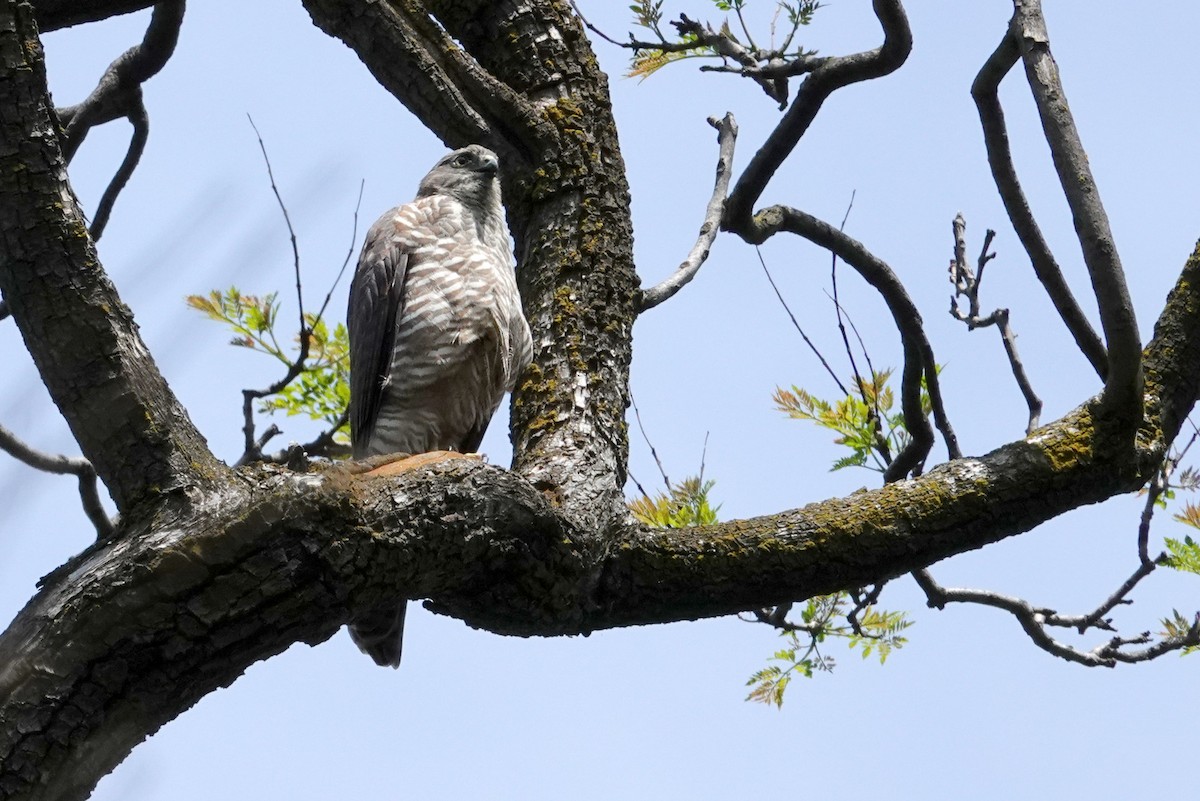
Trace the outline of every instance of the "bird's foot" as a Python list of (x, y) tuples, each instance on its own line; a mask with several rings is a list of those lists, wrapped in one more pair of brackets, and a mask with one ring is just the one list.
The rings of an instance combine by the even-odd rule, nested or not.
[(464, 453), (453, 451), (438, 450), (414, 455), (404, 454), (394, 454), (372, 457), (359, 463), (363, 465), (366, 469), (359, 473), (360, 477), (371, 478), (394, 476), (438, 462), (451, 459), (468, 459), (481, 460), (483, 455), (476, 453)]

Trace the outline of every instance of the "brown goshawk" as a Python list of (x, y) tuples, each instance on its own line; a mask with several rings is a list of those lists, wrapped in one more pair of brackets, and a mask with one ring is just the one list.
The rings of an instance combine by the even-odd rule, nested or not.
[[(351, 287), (347, 320), (350, 348), (350, 423), (354, 458), (396, 453), (417, 454), (438, 450), (474, 452), (506, 391), (510, 391), (531, 358), (531, 336), (522, 312), (501, 201), (496, 154), (480, 145), (472, 145), (444, 156), (419, 184), (416, 200), (386, 212), (368, 231)], [(406, 604), (402, 603), (358, 617), (349, 628), (354, 642), (380, 665), (399, 666)]]

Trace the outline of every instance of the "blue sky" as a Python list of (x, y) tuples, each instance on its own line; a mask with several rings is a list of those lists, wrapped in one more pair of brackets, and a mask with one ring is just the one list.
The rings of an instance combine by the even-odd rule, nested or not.
[[(379, 670), (341, 634), (317, 648), (296, 646), (203, 701), (141, 746), (96, 791), (101, 799), (199, 798), (643, 799), (810, 796), (975, 799), (1185, 796), (1191, 788), (1190, 660), (1090, 672), (1038, 652), (1004, 614), (984, 609), (927, 610), (910, 579), (900, 579), (884, 591), (883, 606), (911, 612), (910, 642), (883, 667), (835, 649), (837, 671), (793, 684), (782, 712), (743, 702), (744, 682), (778, 646), (771, 629), (728, 619), (604, 632), (586, 638), (522, 640), (491, 635), (411, 607), (402, 669)], [(290, 304), (292, 254), (246, 113), (261, 131), (300, 240), (307, 299), (322, 298), (351, 245), (351, 221), (360, 181), (366, 181), (358, 233), (388, 207), (407, 200), (444, 147), (373, 81), (350, 50), (313, 27), (298, 1), (191, 3), (176, 56), (145, 88), (152, 128), (147, 152), (100, 243), (100, 255), (172, 385), (217, 454), (232, 461), (240, 452), (240, 390), (276, 379), (269, 359), (226, 346), (226, 333), (184, 307), (184, 295), (235, 284), (248, 293), (280, 290)], [(921, 310), (943, 374), (948, 407), (966, 454), (980, 454), (1023, 434), (1025, 410), (993, 330), (969, 333), (947, 314), (951, 218), (962, 210), (973, 255), (987, 226), (999, 231), (983, 292), (984, 308), (1007, 305), (1033, 382), (1052, 420), (1100, 388), (1031, 273), (995, 196), (968, 87), (999, 39), (1011, 6), (990, 2), (910, 4), (915, 51), (898, 75), (836, 94), (765, 195), (837, 223), (856, 194), (847, 230), (894, 266)], [(752, 247), (722, 237), (695, 283), (636, 324), (633, 390), (647, 430), (673, 479), (696, 471), (707, 434), (706, 465), (723, 518), (767, 513), (878, 484), (876, 473), (826, 470), (839, 453), (827, 434), (772, 411), (774, 386), (796, 384), (829, 396), (835, 391), (778, 306)], [(1194, 35), (1200, 10), (1177, 4), (1137, 8), (1106, 2), (1051, 5), (1047, 13), (1054, 50), (1115, 232), (1145, 336), (1198, 234)], [(638, 269), (646, 283), (667, 276), (691, 246), (711, 187), (716, 137), (703, 118), (732, 110), (741, 125), (736, 171), (779, 118), (775, 105), (750, 84), (677, 64), (644, 82), (622, 79), (626, 54), (601, 42), (632, 187)], [(1122, 497), (934, 568), (941, 583), (997, 589), (1072, 613), (1092, 608), (1134, 568), (1138, 500)], [(0, 618), (17, 614), (40, 578), (92, 538), (69, 479), (40, 475), (0, 456)], [(1022, 76), (1014, 72), (1002, 87), (1015, 154), (1027, 194), (1076, 292), (1086, 298), (1086, 275)], [(51, 88), (60, 106), (82, 100), (108, 62), (143, 34), (147, 13), (46, 36)], [(0, 325), (0, 421), (43, 449), (77, 453), (10, 323)], [(775, 238), (761, 253), (805, 329), (836, 363), (838, 338), (828, 297), (829, 255), (798, 241)], [(866, 1), (840, 0), (819, 13), (803, 44), (830, 55), (874, 46), (880, 37)], [(123, 152), (128, 128), (119, 122), (92, 132), (72, 166), (73, 186), (90, 213)], [(899, 344), (882, 304), (843, 267), (838, 286), (878, 365), (899, 365)], [(1158, 573), (1117, 616), (1130, 633), (1152, 628), (1169, 609), (1196, 610), (1196, 582)], [(593, 21), (620, 37), (627, 29), (628, 3), (581, 2)], [(495, 420), (482, 449), (498, 464), (510, 458), (505, 419)], [(647, 486), (658, 472), (635, 432), (631, 470)], [(695, 0), (666, 7), (702, 17), (710, 4)], [(313, 430), (283, 420), (285, 439), (305, 440)], [(1162, 515), (1155, 535), (1184, 533)], [(344, 310), (345, 281), (330, 308)]]

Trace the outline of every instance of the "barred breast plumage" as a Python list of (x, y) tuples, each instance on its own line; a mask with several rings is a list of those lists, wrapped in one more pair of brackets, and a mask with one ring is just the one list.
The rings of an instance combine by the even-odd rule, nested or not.
[[(347, 322), (350, 336), (350, 419), (354, 457), (402, 452), (411, 454), (437, 450), (475, 451), (505, 392), (511, 390), (532, 356), (531, 338), (521, 307), (501, 202), (495, 154), (474, 144), (445, 156), (421, 182), (416, 199), (383, 215), (368, 232), (351, 287)], [(359, 646), (381, 664), (399, 665), (403, 607), (355, 623), (350, 630)]]

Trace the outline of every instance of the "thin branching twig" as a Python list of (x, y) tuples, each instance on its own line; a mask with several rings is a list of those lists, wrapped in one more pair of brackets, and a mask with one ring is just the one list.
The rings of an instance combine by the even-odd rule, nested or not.
[[(999, 331), (1012, 373), (1025, 400), (1028, 411), (1026, 434), (1031, 434), (1039, 424), (1043, 404), (1033, 388), (1016, 348), (1016, 338), (1009, 323), (1009, 308), (998, 308), (986, 316), (981, 316), (979, 294), (985, 267), (996, 255), (989, 251), (996, 232), (988, 228), (977, 262), (977, 268), (973, 272), (967, 262), (965, 233), (966, 221), (960, 212), (953, 220), (952, 227), (954, 238), (954, 258), (949, 262), (950, 281), (956, 290), (950, 301), (950, 314), (966, 324), (969, 330), (993, 326)], [(958, 297), (966, 297), (969, 310), (963, 312), (958, 305)]]
[(37, 450), (23, 442), (11, 431), (0, 424), (0, 449), (29, 466), (42, 471), (60, 475), (68, 474), (77, 476), (81, 502), (85, 513), (96, 529), (98, 539), (105, 539), (113, 533), (114, 527), (104, 509), (99, 496), (97, 477), (94, 467), (89, 461), (80, 457), (47, 454)]

